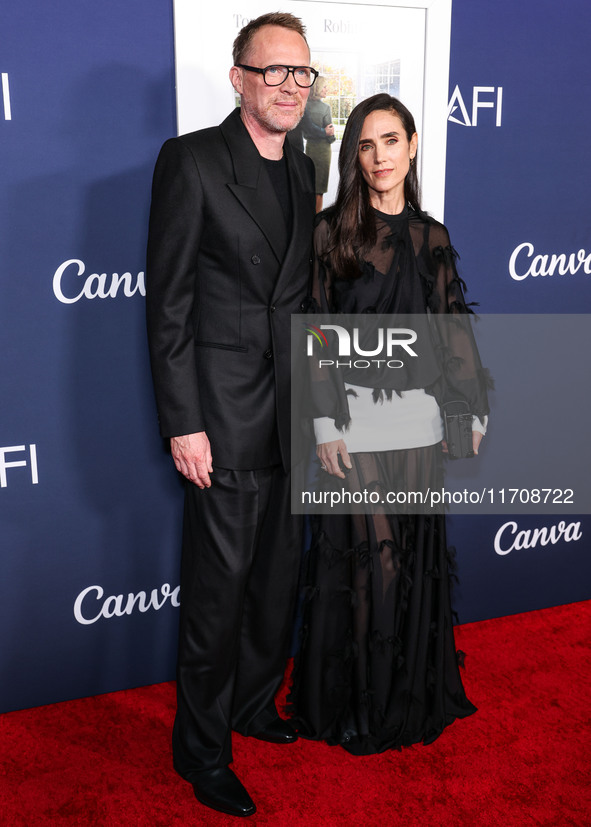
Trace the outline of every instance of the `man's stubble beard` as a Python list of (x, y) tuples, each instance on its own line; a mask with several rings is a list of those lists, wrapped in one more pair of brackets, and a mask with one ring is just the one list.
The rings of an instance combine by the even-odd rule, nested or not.
[(270, 103), (265, 110), (262, 111), (258, 108), (250, 105), (244, 101), (242, 103), (246, 113), (255, 120), (262, 126), (268, 130), (275, 133), (285, 133), (293, 130), (299, 123), (304, 113), (305, 106), (299, 97), (295, 99), (298, 104), (297, 115), (295, 111), (291, 116), (286, 113), (283, 115), (273, 113), (273, 109), (274, 103)]

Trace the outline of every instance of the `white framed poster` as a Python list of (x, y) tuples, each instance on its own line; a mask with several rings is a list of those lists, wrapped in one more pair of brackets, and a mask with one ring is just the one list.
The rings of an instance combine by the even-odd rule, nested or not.
[[(311, 51), (311, 63), (327, 80), (327, 94), (324, 100), (330, 105), (337, 138), (334, 144), (328, 190), (324, 200), (325, 207), (334, 200), (338, 178), (336, 158), (348, 114), (358, 102), (382, 90), (399, 98), (413, 112), (419, 136), (420, 173), (424, 207), (439, 220), (443, 220), (451, 10), (451, 0), (378, 0), (343, 3), (332, 0), (283, 0), (280, 10), (291, 12), (304, 22)], [(235, 95), (228, 78), (233, 40), (243, 25), (260, 14), (276, 10), (265, 0), (245, 0), (238, 6), (225, 0), (206, 5), (199, 0), (174, 0), (178, 133), (183, 133), (220, 123), (236, 104)]]

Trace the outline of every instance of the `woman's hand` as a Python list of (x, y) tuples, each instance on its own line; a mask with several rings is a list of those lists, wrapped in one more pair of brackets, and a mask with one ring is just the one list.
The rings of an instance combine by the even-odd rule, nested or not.
[(321, 461), (321, 468), (329, 474), (345, 480), (345, 474), (341, 467), (339, 460), (339, 455), (343, 466), (349, 470), (353, 467), (344, 441), (340, 439), (334, 441), (318, 444), (316, 448), (317, 455)]
[[(478, 455), (478, 449), (483, 438), (483, 434), (479, 431), (473, 430), (472, 433), (472, 440), (473, 452), (475, 456)], [(443, 453), (449, 453), (447, 444), (445, 440), (442, 440), (441, 444)]]
[(472, 439), (473, 449), (474, 455), (478, 455), (478, 449), (481, 442), (483, 438), (483, 434), (479, 431), (473, 430), (472, 433)]

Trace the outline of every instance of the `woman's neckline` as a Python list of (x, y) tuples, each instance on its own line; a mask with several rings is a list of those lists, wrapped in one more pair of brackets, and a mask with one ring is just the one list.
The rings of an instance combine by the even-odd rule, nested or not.
[(372, 208), (377, 216), (385, 221), (389, 223), (395, 223), (407, 218), (408, 216), (408, 206), (409, 205), (405, 204), (401, 212), (396, 214), (385, 213), (374, 207)]

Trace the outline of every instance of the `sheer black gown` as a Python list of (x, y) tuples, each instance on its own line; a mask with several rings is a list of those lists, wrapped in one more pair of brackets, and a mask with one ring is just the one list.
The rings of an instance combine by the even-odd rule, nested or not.
[[(289, 708), (300, 735), (341, 745), (353, 754), (370, 754), (419, 742), (432, 743), (453, 720), (476, 712), (463, 690), (454, 640), (450, 590), (454, 562), (446, 541), (445, 517), (441, 515), (375, 513), (312, 516), (312, 543), (307, 555), (303, 588), (303, 617), (300, 646), (295, 662)], [(330, 209), (321, 214), (316, 227), (314, 297), (319, 312), (364, 313), (422, 312), (436, 314), (469, 314), (446, 228), (425, 215), (407, 208), (397, 217), (376, 212), (377, 244), (360, 252), (361, 276), (353, 281), (340, 282), (332, 276), (328, 246)], [(425, 485), (443, 486), (443, 452), (440, 444), (406, 450), (351, 454), (353, 468), (346, 480), (352, 491), (379, 483), (393, 490), (401, 481), (410, 491)], [(472, 412), (482, 417), (487, 413), (486, 374), (482, 369), (469, 325), (448, 333), (440, 351), (443, 379), (427, 392), (444, 395), (442, 381), (469, 401)], [(345, 393), (328, 414), (340, 425), (348, 422)]]

